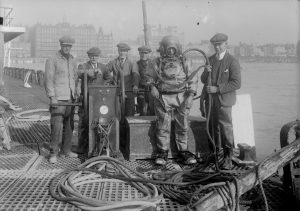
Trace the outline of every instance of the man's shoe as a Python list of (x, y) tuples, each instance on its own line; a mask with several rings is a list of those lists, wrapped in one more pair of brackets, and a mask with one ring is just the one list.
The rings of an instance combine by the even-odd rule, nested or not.
[(222, 168), (223, 169), (227, 170), (231, 170), (233, 167), (232, 161), (231, 157), (225, 157), (224, 160), (224, 164)]
[(168, 157), (168, 150), (159, 150), (156, 156), (155, 163), (155, 164), (160, 165), (166, 165)]
[(67, 152), (69, 153), (62, 153), (61, 156), (62, 157), (77, 158), (78, 156), (78, 154), (71, 152)]
[(197, 162), (196, 157), (195, 159), (195, 155), (188, 151), (180, 151), (179, 154), (180, 159), (181, 159), (184, 164), (189, 165), (196, 164)]
[(57, 156), (55, 155), (50, 155), (49, 162), (53, 164), (56, 163), (57, 163)]

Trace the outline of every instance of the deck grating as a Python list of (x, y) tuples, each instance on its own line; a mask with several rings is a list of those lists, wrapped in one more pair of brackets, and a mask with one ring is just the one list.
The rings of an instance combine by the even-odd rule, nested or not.
[[(50, 132), (49, 121), (39, 122), (22, 122), (12, 119), (6, 124), (12, 139), (12, 151), (0, 150), (0, 211), (13, 210), (11, 211), (36, 210), (44, 211), (57, 210), (69, 211), (80, 210), (73, 205), (55, 200), (50, 196), (49, 189), (50, 181), (62, 170), (75, 168), (80, 164), (84, 162), (86, 158), (82, 156), (78, 158), (64, 158), (58, 157), (58, 164), (50, 164), (47, 159), (49, 152), (47, 145), (50, 138)], [(82, 194), (95, 198), (114, 201), (130, 199), (142, 196), (136, 189), (123, 182), (113, 180), (108, 182), (99, 181), (78, 187)], [(41, 91), (35, 88), (28, 89), (22, 88), (22, 80), (15, 80), (5, 76), (8, 81), (13, 83), (6, 83), (13, 90), (9, 90), (11, 99), (15, 103), (23, 107), (23, 111), (42, 108), (48, 108), (48, 99), (45, 97), (44, 90)], [(292, 196), (287, 193), (283, 188), (278, 176), (273, 176), (267, 180), (263, 184), (269, 204), (269, 209), (273, 211), (286, 210), (293, 210), (291, 200)], [(166, 166), (162, 167), (154, 164), (153, 160), (123, 161), (127, 166), (142, 173), (147, 177), (151, 177), (152, 173), (166, 171), (179, 171), (194, 167), (198, 167), (206, 174), (212, 173), (214, 168), (213, 164), (202, 168), (199, 164), (189, 167), (176, 162), (176, 160), (170, 159)], [(249, 206), (247, 210), (264, 210), (262, 198), (259, 188), (257, 187), (242, 196), (242, 199), (246, 200), (259, 198), (260, 200)], [(163, 211), (179, 211), (184, 210), (184, 207), (168, 199), (163, 199), (156, 210)], [(234, 164), (234, 174), (239, 175), (245, 172), (246, 167), (240, 167)], [(5, 112), (2, 116), (5, 120), (22, 111), (10, 111)], [(46, 112), (41, 115), (50, 115)], [(290, 136), (293, 137), (293, 130)], [(220, 155), (220, 162), (223, 162)]]

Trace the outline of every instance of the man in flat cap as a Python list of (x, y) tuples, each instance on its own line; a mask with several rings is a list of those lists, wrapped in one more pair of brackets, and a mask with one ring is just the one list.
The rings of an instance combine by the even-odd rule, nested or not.
[[(210, 94), (212, 98), (211, 112), (210, 121), (212, 121), (212, 128), (210, 129), (214, 136), (217, 152), (222, 145), (225, 161), (223, 169), (232, 169), (232, 161), (234, 142), (232, 120), (232, 107), (236, 102), (236, 90), (240, 89), (241, 85), (241, 80), (240, 65), (237, 59), (228, 53), (227, 48), (227, 44), (228, 36), (222, 33), (218, 33), (209, 40), (215, 48), (216, 53), (209, 58), (211, 69), (205, 69), (201, 76), (201, 80), (204, 85), (201, 96), (200, 108), (202, 113), (206, 113), (204, 107), (208, 110), (208, 95)], [(208, 79), (209, 71), (211, 71), (211, 84), (208, 84)]]
[[(107, 70), (106, 65), (103, 64), (99, 62), (99, 60), (101, 53), (100, 49), (97, 47), (91, 47), (87, 52), (89, 59), (90, 60), (85, 63), (81, 64), (78, 66), (78, 82), (80, 79), (80, 83), (76, 84), (81, 84), (80, 93), (80, 98), (83, 99), (84, 87), (84, 73), (86, 70), (87, 74), (87, 81), (88, 85), (93, 84), (97, 84), (104, 85), (106, 80), (110, 78), (110, 75)], [(81, 153), (86, 153), (88, 149), (88, 119), (87, 121), (88, 114), (84, 114), (84, 110), (81, 108), (79, 108), (78, 115), (79, 115), (78, 130), (78, 152)]]
[[(50, 98), (50, 109), (51, 117), (50, 121), (51, 127), (50, 154), (49, 163), (56, 163), (59, 150), (61, 156), (73, 157), (77, 157), (77, 154), (71, 152), (72, 142), (72, 137), (74, 125), (74, 106), (55, 106), (56, 103), (73, 102), (77, 96), (75, 85), (75, 82), (77, 78), (77, 66), (73, 56), (70, 53), (72, 46), (75, 42), (75, 40), (69, 36), (64, 36), (59, 39), (61, 49), (51, 58), (47, 59), (45, 67), (45, 83), (44, 83), (47, 96)], [(59, 149), (59, 145), (62, 141), (61, 149)]]
[(134, 62), (128, 58), (128, 52), (131, 48), (125, 43), (120, 43), (117, 45), (118, 51), (118, 57), (111, 61), (107, 64), (108, 71), (113, 74), (113, 82), (116, 86), (118, 84), (121, 78), (120, 79), (120, 74), (121, 72), (124, 78), (125, 90), (130, 92), (126, 92), (125, 105), (125, 116), (133, 116), (135, 112), (135, 103), (134, 99), (138, 93), (139, 77), (140, 79), (137, 64), (138, 63)]
[(155, 115), (153, 101), (152, 95), (150, 93), (150, 88), (147, 82), (147, 72), (149, 72), (149, 65), (151, 62), (150, 58), (151, 48), (147, 46), (142, 46), (138, 48), (140, 59), (137, 63), (140, 76), (140, 77), (139, 89), (146, 90), (143, 94), (142, 92), (138, 94), (138, 99), (137, 97), (138, 104), (138, 108), (140, 115), (141, 116), (145, 116), (149, 115), (151, 116)]

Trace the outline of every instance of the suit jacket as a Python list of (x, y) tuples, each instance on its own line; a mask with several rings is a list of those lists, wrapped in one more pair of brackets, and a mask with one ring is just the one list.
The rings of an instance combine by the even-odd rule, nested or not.
[(44, 77), (45, 82), (44, 84), (47, 96), (49, 97), (54, 97), (58, 100), (68, 100), (72, 97), (75, 98), (76, 91), (75, 86), (75, 82), (77, 79), (77, 66), (75, 60), (71, 54), (67, 60), (61, 53), (61, 51), (57, 51), (54, 57), (47, 59), (45, 66), (45, 79)]
[[(226, 52), (223, 59), (220, 61), (220, 65), (218, 66), (216, 65), (218, 61), (217, 62), (216, 54), (215, 54), (208, 58), (212, 67), (212, 75), (214, 71), (217, 75), (217, 79), (216, 84), (219, 88), (219, 92), (215, 94), (217, 94), (219, 99), (222, 106), (233, 106), (236, 102), (236, 90), (238, 90), (241, 86), (241, 78), (240, 65), (237, 59), (236, 59), (231, 55), (227, 52)], [(201, 76), (201, 80), (204, 85), (202, 92), (203, 97), (207, 97), (206, 87), (207, 83), (208, 73), (207, 69), (205, 69)]]
[(109, 62), (107, 65), (108, 72), (113, 74), (114, 84), (118, 84), (118, 80), (120, 80), (120, 75), (119, 73), (121, 70), (124, 76), (125, 88), (125, 90), (132, 90), (133, 86), (138, 86), (140, 78), (139, 75), (137, 63), (132, 61), (127, 58), (126, 59), (124, 63), (125, 64), (121, 64), (119, 57)]
[[(78, 78), (81, 79), (81, 94), (83, 93), (84, 85), (83, 80), (84, 82), (84, 71), (87, 71), (87, 78), (88, 84), (96, 84), (103, 85), (105, 81), (109, 79), (108, 76), (109, 76), (108, 71), (106, 67), (107, 66), (103, 64), (98, 62), (97, 64), (97, 68), (94, 68), (89, 60), (88, 62), (81, 64), (79, 64), (78, 69)], [(99, 71), (96, 71), (97, 70)]]

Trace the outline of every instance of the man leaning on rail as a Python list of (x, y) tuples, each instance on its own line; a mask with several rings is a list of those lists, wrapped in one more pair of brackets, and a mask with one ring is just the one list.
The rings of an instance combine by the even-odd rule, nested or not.
[[(77, 66), (73, 56), (70, 53), (72, 46), (75, 42), (75, 40), (68, 36), (64, 36), (59, 39), (61, 49), (51, 58), (47, 59), (45, 67), (45, 83), (44, 83), (47, 96), (50, 98), (50, 112), (51, 116), (50, 120), (51, 128), (50, 153), (49, 163), (56, 163), (58, 152), (61, 156), (74, 157), (78, 157), (76, 153), (71, 152), (72, 142), (72, 135), (74, 127), (74, 106), (56, 106), (57, 103), (74, 102), (77, 97), (77, 93), (75, 87), (75, 83), (77, 76)], [(58, 146), (62, 142), (61, 148)]]

